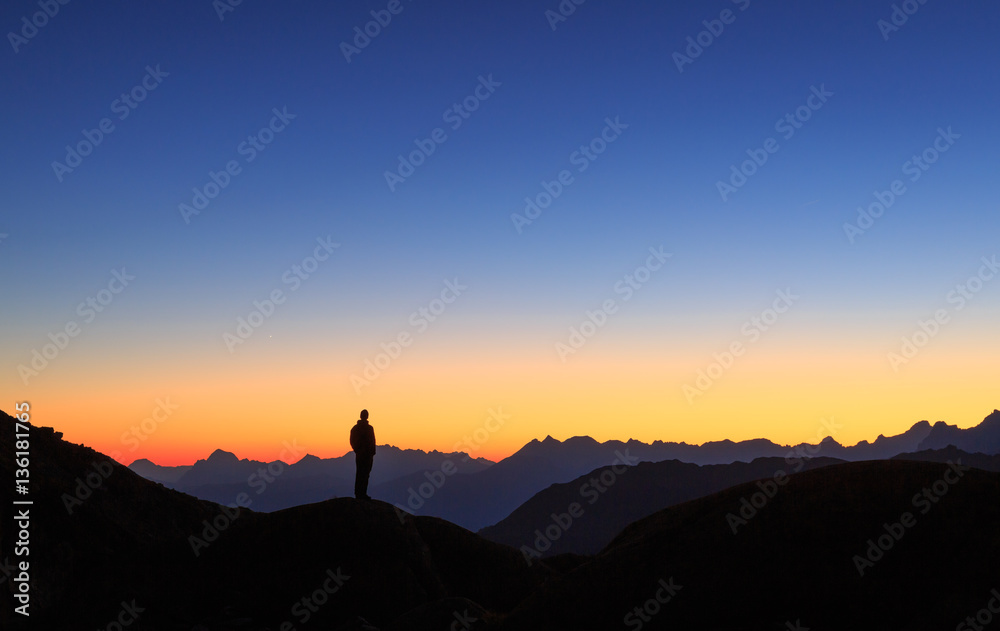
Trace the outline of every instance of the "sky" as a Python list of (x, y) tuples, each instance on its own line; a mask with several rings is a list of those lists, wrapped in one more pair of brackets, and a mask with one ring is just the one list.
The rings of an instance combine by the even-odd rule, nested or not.
[(920, 419), (971, 427), (1000, 405), (997, 385), (1000, 225), (996, 199), (1000, 7), (993, 3), (728, 0), (630, 3), (514, 0), (360, 2), (192, 0), (96, 3), (12, 0), (0, 7), (3, 144), (0, 161), (0, 410), (28, 401), (33, 421), (119, 459), (186, 465), (220, 447), (246, 458), (273, 460), (293, 443), (322, 458), (344, 454), (351, 425), (366, 407), (380, 444), (502, 458), (543, 437), (685, 441), (767, 438), (786, 445), (830, 435), (845, 445), (903, 432)]

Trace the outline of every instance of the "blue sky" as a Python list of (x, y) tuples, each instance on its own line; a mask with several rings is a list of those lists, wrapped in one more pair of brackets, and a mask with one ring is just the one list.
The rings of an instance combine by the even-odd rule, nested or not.
[[(585, 2), (553, 29), (545, 14), (560, 3), (485, 0), (442, 4), (402, 0), (402, 10), (348, 64), (340, 47), (387, 2), (243, 2), (220, 19), (211, 1), (66, 3), (34, 36), (0, 55), (7, 97), (0, 101), (4, 129), (1, 281), (7, 301), (0, 329), (7, 399), (22, 386), (15, 367), (72, 315), (74, 305), (104, 284), (110, 269), (124, 266), (140, 280), (93, 333), (117, 349), (147, 356), (184, 352), (189, 361), (225, 352), (220, 333), (281, 282), (282, 271), (309, 255), (317, 238), (329, 235), (342, 245), (270, 325), (275, 333), (341, 340), (329, 347), (355, 366), (438, 291), (444, 278), (462, 278), (472, 287), (442, 347), (487, 337), (499, 344), (553, 344), (656, 245), (676, 255), (619, 317), (629, 336), (700, 348), (706, 359), (780, 288), (792, 286), (804, 293), (800, 319), (786, 326), (821, 345), (884, 340), (880, 353), (975, 269), (980, 257), (997, 253), (996, 165), (1000, 9), (992, 3), (927, 1), (885, 40), (877, 22), (891, 19), (892, 2)], [(902, 174), (903, 163), (933, 144), (940, 127), (961, 136), (854, 245), (841, 228)], [(600, 135), (608, 117), (629, 126), (533, 223), (518, 234), (509, 218), (570, 164), (570, 154)], [(177, 208), (234, 159), (243, 169), (200, 215), (185, 223)], [(440, 126), (448, 137), (393, 193), (386, 184), (385, 172)], [(107, 116), (116, 127), (78, 167), (59, 181), (51, 166)], [(770, 137), (780, 149), (726, 202), (716, 185)], [(268, 124), (274, 107), (296, 116), (251, 163), (238, 150), (239, 144)], [(673, 57), (726, 9), (735, 19), (680, 73)], [(501, 84), (457, 130), (442, 121), (446, 110), (473, 93), (482, 76)], [(821, 86), (833, 95), (787, 140), (774, 127)], [(163, 71), (162, 82), (122, 121), (111, 103), (142, 82), (149, 66)], [(21, 32), (21, 18), (39, 12), (38, 3), (15, 0), (0, 10), (4, 32)], [(995, 290), (983, 293), (966, 325), (984, 326), (999, 301)], [(98, 356), (101, 344), (73, 351)]]

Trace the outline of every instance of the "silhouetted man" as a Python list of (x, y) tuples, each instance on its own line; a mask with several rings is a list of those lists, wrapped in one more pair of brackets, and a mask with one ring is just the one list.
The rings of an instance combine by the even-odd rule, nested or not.
[(373, 464), (373, 458), (376, 452), (376, 445), (373, 427), (368, 422), (368, 410), (361, 410), (360, 418), (350, 432), (350, 444), (355, 453), (356, 463), (355, 497), (362, 500), (370, 500), (367, 491), (369, 477)]

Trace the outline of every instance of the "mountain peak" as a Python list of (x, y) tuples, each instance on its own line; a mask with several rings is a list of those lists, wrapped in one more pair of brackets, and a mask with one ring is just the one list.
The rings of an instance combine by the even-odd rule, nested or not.
[(984, 418), (981, 424), (987, 426), (987, 427), (996, 426), (1000, 427), (1000, 410), (994, 410), (991, 414)]
[(238, 462), (239, 458), (234, 453), (226, 451), (220, 448), (212, 452), (208, 459), (209, 462), (223, 464), (233, 462)]

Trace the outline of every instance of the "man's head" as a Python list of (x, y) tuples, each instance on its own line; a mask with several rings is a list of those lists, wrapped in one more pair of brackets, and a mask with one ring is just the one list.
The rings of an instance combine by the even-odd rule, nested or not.
[(363, 409), (360, 413), (360, 419), (366, 421), (368, 418), (369, 414), (367, 410)]

